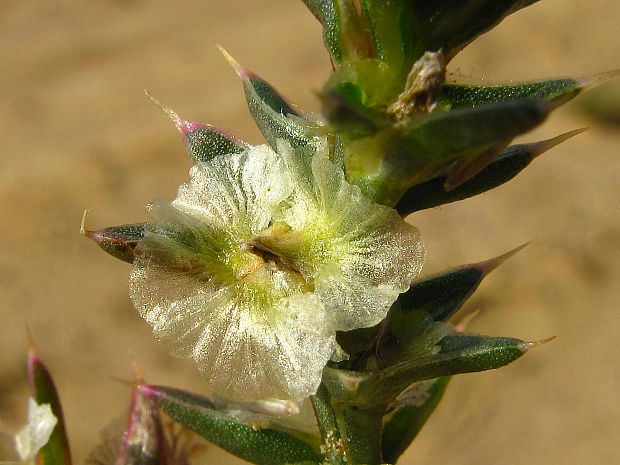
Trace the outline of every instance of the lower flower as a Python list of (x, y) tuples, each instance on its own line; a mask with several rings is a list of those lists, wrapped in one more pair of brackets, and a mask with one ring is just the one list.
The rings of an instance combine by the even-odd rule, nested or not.
[(37, 405), (34, 399), (30, 398), (28, 409), (28, 423), (17, 434), (14, 438), (4, 433), (0, 433), (0, 464), (12, 464), (34, 465), (36, 456), (39, 451), (48, 441), (57, 422), (57, 418), (53, 414), (49, 404)]

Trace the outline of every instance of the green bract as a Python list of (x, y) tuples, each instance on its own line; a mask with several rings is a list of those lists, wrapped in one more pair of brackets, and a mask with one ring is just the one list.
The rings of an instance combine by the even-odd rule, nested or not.
[(275, 397), (301, 399), (316, 392), (324, 367), (336, 349), (335, 331), (371, 326), (381, 321), (400, 293), (406, 291), (423, 264), (424, 250), (418, 231), (391, 209), (374, 203), (363, 196), (359, 188), (347, 183), (341, 170), (327, 159), (327, 142), (318, 145), (312, 156), (303, 157), (282, 141), (278, 153), (263, 145), (237, 153), (220, 155), (192, 167), (190, 181), (180, 187), (178, 196), (171, 205), (158, 201), (149, 206), (150, 221), (135, 251), (134, 266), (130, 282), (130, 296), (142, 316), (153, 326), (156, 337), (167, 343), (174, 355), (194, 358), (216, 393), (241, 400)]

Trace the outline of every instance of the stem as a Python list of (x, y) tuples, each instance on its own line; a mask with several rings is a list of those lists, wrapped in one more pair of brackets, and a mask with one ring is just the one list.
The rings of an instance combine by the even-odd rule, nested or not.
[(340, 414), (344, 428), (345, 435), (347, 439), (347, 452), (350, 463), (369, 465), (379, 465), (384, 463), (381, 451), (382, 409), (365, 409), (359, 406), (350, 405), (348, 406), (341, 406)]
[(347, 465), (349, 464), (345, 450), (343, 441), (335, 414), (327, 388), (321, 383), (317, 392), (311, 399), (318, 425), (321, 433), (322, 441), (325, 446), (325, 453), (331, 465)]
[(332, 403), (331, 397), (325, 385), (321, 384), (317, 392), (312, 398), (313, 406), (325, 448), (325, 452), (330, 464), (335, 465), (379, 465), (383, 463), (381, 449), (382, 414), (384, 410), (381, 406), (366, 410), (361, 406), (337, 404)]

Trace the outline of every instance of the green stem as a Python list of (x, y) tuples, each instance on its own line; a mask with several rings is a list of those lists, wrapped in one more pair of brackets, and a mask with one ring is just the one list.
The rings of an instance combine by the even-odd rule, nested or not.
[(382, 408), (365, 409), (359, 406), (351, 405), (347, 406), (339, 406), (337, 415), (342, 418), (342, 422), (346, 441), (347, 458), (349, 459), (349, 463), (369, 465), (379, 465), (384, 463), (381, 451)]
[(382, 414), (384, 410), (381, 406), (368, 409), (358, 406), (333, 403), (330, 395), (325, 385), (321, 384), (316, 394), (311, 398), (324, 445), (327, 458), (331, 465), (379, 465), (383, 463), (381, 448)]
[(322, 441), (325, 447), (325, 453), (331, 465), (348, 465), (349, 463), (347, 459), (342, 437), (340, 431), (329, 393), (324, 385), (321, 384), (316, 394), (311, 397), (312, 403), (319, 428), (321, 433)]

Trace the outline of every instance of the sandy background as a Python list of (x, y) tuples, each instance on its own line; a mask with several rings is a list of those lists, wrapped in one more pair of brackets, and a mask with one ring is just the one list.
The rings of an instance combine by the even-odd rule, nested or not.
[[(131, 307), (125, 286), (130, 267), (107, 256), (77, 233), (83, 209), (91, 207), (90, 228), (145, 220), (144, 205), (156, 198), (172, 200), (178, 185), (187, 178), (188, 161), (175, 128), (143, 94), (144, 87), (187, 118), (209, 122), (228, 129), (254, 144), (262, 141), (247, 112), (239, 82), (214, 46), (220, 42), (244, 65), (263, 76), (306, 111), (319, 108), (311, 90), (320, 88), (329, 71), (329, 62), (321, 44), (319, 26), (299, 1), (127, 0), (1, 0), (0, 5), (0, 363), (0, 430), (15, 431), (25, 417), (27, 392), (25, 321), (29, 323), (44, 358), (54, 373), (64, 402), (76, 463), (82, 463), (104, 425), (124, 412), (129, 392), (110, 376), (128, 378), (131, 351), (150, 381), (205, 392), (207, 388), (191, 362), (172, 359), (152, 339), (150, 330)], [(473, 331), (535, 340), (557, 334), (557, 340), (503, 370), (455, 378), (442, 405), (402, 464), (620, 464), (620, 371), (618, 341), (620, 330), (620, 208), (619, 131), (598, 126), (578, 112), (578, 102), (565, 106), (527, 140), (547, 138), (578, 127), (592, 126), (592, 130), (549, 152), (512, 183), (472, 200), (411, 216), (429, 246), (426, 273), (495, 256), (529, 240), (532, 244), (490, 276), (466, 307), (483, 311), (470, 327)], [(620, 66), (617, 0), (579, 1), (547, 0), (513, 16), (464, 51), (449, 68), (490, 82), (595, 74)], [(203, 463), (241, 463), (237, 459), (226, 458), (212, 445)]]

